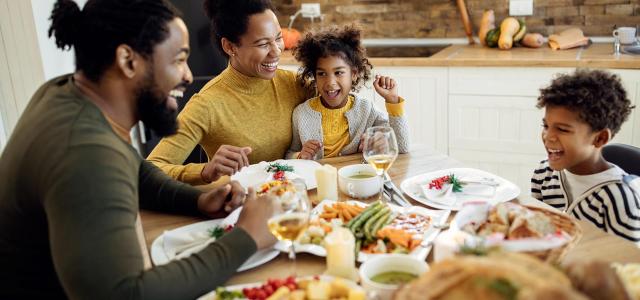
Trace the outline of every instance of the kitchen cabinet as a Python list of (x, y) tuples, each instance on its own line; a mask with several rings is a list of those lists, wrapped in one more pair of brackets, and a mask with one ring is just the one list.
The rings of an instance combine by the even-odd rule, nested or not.
[[(557, 74), (574, 72), (575, 68), (542, 67), (406, 67), (383, 66), (373, 69), (376, 74), (392, 76), (399, 83), (399, 95), (406, 99), (405, 110), (410, 128), (412, 146), (426, 145), (461, 161), (466, 165), (488, 171), (503, 177), (517, 184), (525, 195), (529, 193), (532, 170), (547, 156), (540, 137), (543, 111), (535, 107), (540, 89), (548, 85)], [(640, 147), (640, 109), (635, 109), (613, 141)], [(619, 75), (630, 99), (636, 106), (640, 106), (640, 70), (609, 69), (609, 71)], [(384, 110), (384, 100), (376, 94), (370, 82), (358, 93), (374, 101), (379, 109)], [(298, 66), (290, 65), (285, 67), (294, 71)]]
[[(535, 107), (540, 89), (548, 85), (557, 74), (574, 72), (574, 68), (511, 68), (487, 67), (479, 68), (451, 67), (449, 71), (449, 135), (448, 154), (468, 165), (483, 169), (513, 181), (521, 188), (523, 193), (529, 193), (531, 172), (546, 155), (540, 136), (543, 111)], [(640, 113), (634, 111), (612, 142), (616, 142), (640, 146)], [(637, 105), (639, 101), (638, 90), (640, 83), (640, 72), (633, 70), (616, 70), (610, 71), (619, 75), (631, 101)]]

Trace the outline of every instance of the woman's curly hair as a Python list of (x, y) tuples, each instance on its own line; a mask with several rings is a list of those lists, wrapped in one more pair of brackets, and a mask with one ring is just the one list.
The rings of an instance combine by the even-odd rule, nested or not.
[(605, 71), (580, 69), (573, 74), (564, 74), (553, 80), (550, 86), (542, 89), (537, 104), (537, 108), (559, 106), (578, 112), (580, 119), (588, 123), (594, 132), (607, 128), (611, 130), (613, 136), (619, 131), (621, 126), (626, 120), (635, 106), (632, 106), (618, 76)]
[(315, 75), (317, 67), (317, 63), (320, 58), (332, 56), (339, 56), (357, 72), (356, 80), (352, 85), (352, 91), (357, 92), (370, 77), (372, 66), (366, 57), (366, 50), (361, 44), (361, 30), (354, 25), (347, 25), (341, 28), (334, 26), (323, 30), (310, 32), (305, 35), (293, 50), (293, 55), (302, 65), (298, 73), (298, 78), (303, 85), (308, 87), (315, 86)]

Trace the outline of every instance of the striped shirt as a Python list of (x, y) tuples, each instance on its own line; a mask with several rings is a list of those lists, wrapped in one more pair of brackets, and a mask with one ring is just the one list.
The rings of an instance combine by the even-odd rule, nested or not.
[(571, 185), (563, 171), (555, 171), (550, 168), (547, 160), (544, 160), (534, 172), (531, 181), (531, 192), (533, 197), (578, 219), (589, 221), (599, 228), (606, 232), (611, 233), (640, 244), (640, 191), (634, 189), (621, 178), (615, 178), (611, 180), (594, 184), (591, 188), (582, 194), (571, 197), (568, 186)]

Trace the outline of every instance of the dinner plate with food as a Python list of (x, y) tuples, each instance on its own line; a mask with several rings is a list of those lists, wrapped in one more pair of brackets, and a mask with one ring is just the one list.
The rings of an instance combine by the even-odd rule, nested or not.
[[(184, 258), (200, 251), (232, 229), (239, 215), (240, 209), (231, 213), (227, 218), (211, 220), (196, 223), (177, 228), (172, 230), (166, 231), (154, 240), (151, 246), (150, 252), (152, 261), (156, 266), (166, 264), (173, 260)], [(278, 250), (272, 248), (264, 249), (258, 251), (245, 262), (237, 271), (244, 271), (261, 265), (275, 258), (279, 254)]]
[(297, 278), (292, 276), (285, 278), (270, 278), (263, 282), (259, 282), (247, 284), (233, 285), (219, 288), (198, 298), (198, 300), (222, 300), (245, 299), (366, 299), (365, 290), (355, 282), (348, 280), (324, 275), (319, 276), (309, 276)]
[[(356, 239), (355, 247), (358, 251), (357, 260), (363, 262), (377, 254), (400, 253), (411, 255), (425, 260), (431, 248), (432, 242), (446, 223), (450, 211), (442, 210), (433, 210), (417, 206), (403, 207), (378, 201), (370, 204), (357, 201), (341, 201), (323, 200), (312, 211), (308, 228), (298, 237), (294, 245), (295, 251), (309, 253), (319, 256), (326, 256), (326, 251), (323, 245), (324, 239), (334, 226), (343, 226), (351, 230)], [(274, 248), (287, 252), (289, 248), (286, 243), (278, 242)]]
[(494, 204), (509, 201), (516, 198), (520, 193), (520, 189), (513, 183), (499, 176), (481, 170), (470, 168), (451, 168), (418, 175), (407, 179), (402, 182), (401, 187), (402, 191), (418, 202), (434, 208), (458, 211), (465, 202), (482, 200)]
[(252, 187), (257, 188), (261, 185), (268, 182), (290, 180), (300, 178), (304, 180), (308, 190), (318, 187), (315, 176), (315, 170), (321, 166), (318, 162), (312, 160), (292, 159), (287, 160), (278, 160), (270, 162), (262, 162), (245, 167), (235, 174), (231, 176), (231, 180), (237, 180), (244, 188)]

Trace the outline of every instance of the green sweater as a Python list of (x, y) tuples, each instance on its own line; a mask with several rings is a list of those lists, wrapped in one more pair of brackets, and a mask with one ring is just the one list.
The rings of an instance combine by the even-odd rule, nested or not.
[(117, 136), (99, 109), (76, 88), (69, 74), (49, 81), (36, 92), (17, 125), (0, 159), (0, 299), (51, 298), (98, 299), (192, 299), (224, 283), (256, 250), (256, 244), (244, 230), (236, 229), (198, 253), (188, 258), (144, 271), (143, 260), (137, 240), (135, 222), (139, 208), (187, 214), (197, 214), (197, 199), (200, 192), (190, 186), (174, 181), (153, 165), (143, 160), (131, 146)]

